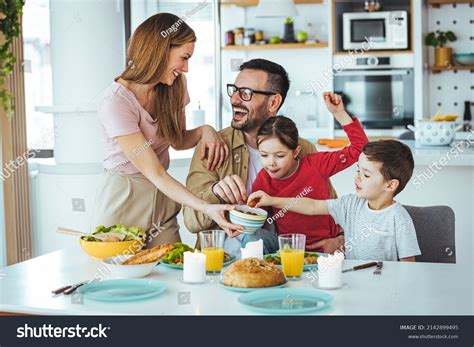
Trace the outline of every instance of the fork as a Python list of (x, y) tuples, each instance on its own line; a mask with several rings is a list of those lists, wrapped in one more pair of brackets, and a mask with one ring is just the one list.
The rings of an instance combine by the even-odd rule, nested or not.
[(377, 262), (376, 267), (376, 268), (373, 273), (375, 275), (381, 275), (381, 270), (383, 266), (383, 262)]

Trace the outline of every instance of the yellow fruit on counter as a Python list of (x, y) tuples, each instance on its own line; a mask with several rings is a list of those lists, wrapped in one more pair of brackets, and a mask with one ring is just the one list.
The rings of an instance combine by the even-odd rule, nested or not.
[(450, 115), (445, 115), (444, 118), (445, 121), (455, 121), (459, 116), (460, 115), (452, 114), (448, 114)]

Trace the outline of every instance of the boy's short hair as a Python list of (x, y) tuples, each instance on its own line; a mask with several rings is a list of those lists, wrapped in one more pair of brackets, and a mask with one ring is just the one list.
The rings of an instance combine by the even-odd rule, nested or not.
[(382, 164), (381, 173), (386, 180), (398, 179), (399, 185), (394, 193), (394, 197), (403, 190), (411, 178), (414, 168), (414, 161), (411, 150), (407, 145), (395, 140), (381, 140), (367, 143), (363, 148), (363, 152), (367, 157), (369, 161), (379, 162)]

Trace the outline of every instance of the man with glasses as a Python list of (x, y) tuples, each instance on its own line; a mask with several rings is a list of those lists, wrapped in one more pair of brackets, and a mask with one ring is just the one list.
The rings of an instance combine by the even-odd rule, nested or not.
[[(232, 126), (219, 131), (231, 151), (229, 158), (214, 170), (208, 170), (206, 162), (200, 159), (199, 150), (195, 150), (186, 184), (187, 188), (203, 200), (213, 204), (225, 203), (234, 204), (245, 204), (250, 193), (255, 179), (262, 166), (257, 148), (257, 134), (260, 127), (269, 117), (276, 116), (286, 97), (290, 82), (286, 70), (278, 64), (264, 59), (253, 59), (241, 65), (239, 74), (233, 84), (227, 84), (227, 91), (232, 107)], [(227, 252), (235, 254), (249, 241), (264, 239), (264, 253), (275, 252), (278, 248), (278, 242), (272, 225), (265, 224), (264, 228), (251, 235), (243, 235), (238, 232), (229, 232), (225, 247)], [(185, 226), (192, 232), (216, 228), (216, 224), (207, 216), (185, 206), (183, 210)], [(318, 247), (332, 253), (343, 244), (343, 238), (320, 240)], [(316, 151), (315, 146), (305, 139), (300, 139), (301, 150), (300, 157)], [(335, 198), (336, 194), (329, 181), (331, 192), (331, 198)]]

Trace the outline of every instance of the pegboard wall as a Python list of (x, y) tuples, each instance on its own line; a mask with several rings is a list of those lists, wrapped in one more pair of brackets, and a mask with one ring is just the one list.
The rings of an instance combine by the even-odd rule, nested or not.
[[(458, 114), (462, 117), (464, 112), (464, 101), (471, 101), (471, 113), (474, 113), (474, 72), (467, 70), (453, 71), (442, 71), (437, 74), (430, 73), (429, 78), (429, 115), (423, 115), (423, 117), (432, 117), (440, 107), (443, 113)], [(436, 9), (429, 5), (428, 14), (428, 32), (439, 30), (444, 31), (452, 30), (457, 36), (457, 41), (449, 43), (445, 46), (453, 48), (453, 53), (474, 53), (474, 0), (473, 2), (464, 4), (455, 4), (443, 5)], [(433, 66), (434, 58), (434, 48), (430, 47), (429, 64)]]

